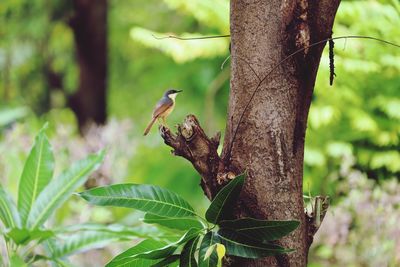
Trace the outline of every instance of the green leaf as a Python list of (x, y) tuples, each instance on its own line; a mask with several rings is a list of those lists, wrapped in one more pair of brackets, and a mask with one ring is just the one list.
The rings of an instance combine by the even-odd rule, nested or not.
[(243, 174), (236, 177), (231, 181), (223, 188), (221, 189), (213, 200), (206, 212), (206, 219), (210, 222), (216, 224), (222, 219), (226, 217), (231, 211), (232, 213), (233, 206), (239, 196), (241, 190), (243, 186), (245, 178), (245, 174)]
[(132, 263), (131, 267), (132, 266), (137, 266), (133, 264), (138, 258), (147, 259), (161, 259), (169, 256), (173, 254), (180, 244), (182, 244), (195, 237), (199, 234), (199, 229), (190, 229), (178, 240), (169, 244), (151, 239), (144, 240), (137, 245), (129, 249), (115, 257), (111, 262), (106, 265), (106, 267), (112, 267), (121, 266), (124, 264)]
[(158, 241), (150, 239), (147, 239), (142, 241), (135, 246), (127, 250), (113, 258), (106, 266), (107, 267), (111, 267), (122, 266), (125, 264), (129, 264), (125, 266), (128, 266), (131, 262), (132, 264), (131, 266), (136, 266), (132, 263), (139, 259), (135, 257), (135, 256), (142, 253), (152, 251), (163, 247), (167, 244), (164, 242)]
[(288, 250), (276, 245), (263, 243), (252, 240), (238, 234), (233, 231), (225, 229), (219, 229), (218, 234), (222, 244), (226, 247), (227, 254), (230, 255), (248, 258), (258, 258), (285, 253), (293, 251), (294, 250)]
[(116, 234), (108, 232), (87, 231), (78, 233), (60, 239), (63, 240), (62, 245), (57, 245), (52, 252), (52, 256), (58, 258), (66, 256), (73, 254), (80, 253), (93, 249), (103, 247), (113, 242), (123, 240), (131, 240), (128, 237), (124, 238)]
[(251, 218), (242, 218), (242, 219), (222, 221), (220, 223), (220, 227), (229, 229), (233, 230), (239, 234), (241, 234), (256, 240), (267, 241), (280, 239), (282, 237), (287, 235), (294, 230), (299, 226), (299, 222), (294, 220), (290, 221), (273, 221), (259, 220)]
[(181, 217), (194, 216), (195, 214), (194, 210), (188, 202), (172, 191), (157, 186), (149, 185), (127, 184), (118, 184), (114, 185), (96, 188), (80, 193), (80, 196), (92, 204), (103, 206), (113, 206), (133, 208), (161, 216), (170, 217)]
[(177, 241), (155, 250), (141, 253), (137, 255), (136, 256), (136, 257), (141, 258), (158, 259), (166, 257), (172, 254), (178, 247), (178, 246), (199, 235), (200, 231), (197, 229), (190, 229)]
[(19, 214), (17, 209), (10, 195), (5, 191), (1, 185), (0, 186), (0, 218), (2, 221), (5, 227), (8, 228), (21, 227), (21, 223)]
[(218, 260), (217, 251), (216, 253), (215, 248), (214, 248), (210, 255), (206, 255), (209, 248), (213, 246), (220, 241), (218, 237), (215, 233), (210, 231), (204, 236), (200, 245), (199, 254), (199, 266), (202, 267), (213, 267), (217, 266)]
[(35, 142), (25, 163), (19, 183), (18, 196), (18, 208), (21, 217), (22, 225), (25, 226), (30, 212), (35, 201), (39, 194), (52, 178), (54, 167), (54, 158), (51, 146), (45, 134), (46, 124), (40, 131), (36, 137)]
[(181, 255), (171, 255), (161, 261), (156, 263), (150, 266), (153, 267), (164, 267), (171, 266), (172, 263), (174, 263), (179, 260), (180, 256)]
[(68, 169), (63, 172), (57, 179), (53, 179), (40, 194), (33, 206), (28, 219), (28, 225), (32, 229), (40, 226), (50, 217), (52, 213), (64, 203), (76, 189), (80, 187), (86, 181), (89, 174), (96, 170), (104, 158), (104, 150), (96, 154), (91, 155), (86, 158), (75, 163)]
[(191, 228), (201, 229), (205, 229), (202, 223), (197, 219), (197, 217), (164, 217), (148, 213), (144, 216), (143, 222), (145, 223), (152, 224), (156, 224), (173, 229), (183, 230), (187, 230)]
[(55, 229), (55, 232), (60, 233), (70, 233), (86, 231), (94, 231), (99, 232), (112, 233), (119, 236), (127, 238), (138, 237), (143, 238), (147, 238), (155, 235), (156, 234), (153, 229), (148, 229), (151, 227), (128, 227), (123, 225), (117, 224), (106, 225), (94, 223), (86, 223), (84, 224), (79, 224), (68, 226), (66, 226)]
[(199, 239), (199, 235), (198, 237), (192, 239), (187, 242), (183, 248), (180, 257), (180, 267), (196, 267), (198, 266), (194, 255), (196, 250), (197, 244)]
[(52, 231), (46, 230), (34, 229), (34, 230), (15, 228), (13, 228), (6, 232), (6, 235), (10, 238), (18, 245), (23, 245), (28, 243), (33, 240), (41, 240), (39, 241), (45, 240), (55, 235)]
[[(119, 267), (147, 267), (152, 265), (153, 264), (157, 263), (157, 260), (146, 259), (140, 258), (131, 258), (123, 260), (116, 265), (112, 265), (112, 266)], [(106, 267), (107, 267), (110, 265), (106, 265)]]
[(15, 254), (14, 254), (10, 256), (10, 265), (8, 266), (13, 267), (26, 267), (28, 266), (19, 255)]

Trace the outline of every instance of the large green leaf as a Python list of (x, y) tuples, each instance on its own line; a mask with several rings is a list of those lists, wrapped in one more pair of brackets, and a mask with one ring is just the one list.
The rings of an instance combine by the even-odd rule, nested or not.
[(110, 233), (121, 236), (126, 238), (133, 237), (137, 237), (144, 238), (153, 237), (157, 235), (159, 231), (155, 232), (158, 229), (150, 227), (128, 227), (123, 225), (117, 224), (106, 225), (102, 224), (92, 223), (86, 223), (84, 224), (79, 224), (68, 226), (61, 227), (54, 230), (56, 232), (65, 234), (86, 231), (92, 231)]
[(164, 217), (152, 214), (146, 213), (143, 222), (150, 224), (156, 224), (167, 227), (173, 229), (183, 230), (187, 230), (191, 228), (202, 229), (204, 228), (203, 224), (197, 219), (197, 217)]
[(245, 177), (244, 173), (236, 177), (231, 181), (223, 188), (221, 189), (213, 200), (206, 212), (206, 219), (210, 222), (216, 224), (222, 219), (227, 217), (232, 211), (234, 205), (239, 195), (244, 183)]
[(142, 253), (152, 251), (163, 247), (167, 244), (164, 242), (158, 241), (151, 239), (147, 239), (142, 241), (135, 246), (130, 248), (122, 253), (113, 258), (106, 266), (107, 267), (112, 267), (121, 266), (133, 264), (129, 266), (136, 266), (135, 263), (139, 259), (135, 256)]
[(66, 201), (74, 191), (82, 185), (86, 181), (89, 174), (98, 168), (104, 157), (104, 150), (96, 154), (91, 155), (86, 158), (75, 163), (68, 169), (63, 172), (57, 179), (53, 179), (40, 194), (33, 206), (28, 219), (28, 226), (31, 228), (36, 228), (40, 226), (50, 217), (52, 213)]
[(10, 195), (5, 191), (1, 185), (0, 186), (0, 218), (6, 228), (21, 227), (20, 217), (17, 209)]
[(259, 220), (251, 218), (242, 218), (242, 219), (223, 221), (220, 222), (220, 228), (227, 228), (233, 230), (238, 233), (249, 237), (253, 239), (264, 241), (276, 240), (282, 237), (287, 235), (298, 227), (299, 223), (300, 222), (292, 220), (290, 221), (273, 221)]
[(38, 240), (43, 241), (55, 235), (52, 231), (46, 230), (34, 229), (34, 230), (15, 228), (13, 228), (6, 232), (6, 235), (10, 238), (18, 245), (23, 245), (28, 243), (33, 240)]
[(214, 248), (212, 253), (206, 258), (206, 253), (209, 248), (210, 247), (217, 243), (219, 243), (219, 239), (217, 235), (214, 232), (210, 231), (204, 236), (200, 245), (199, 253), (198, 258), (199, 256), (199, 266), (202, 267), (213, 267), (217, 266), (218, 262), (218, 257), (217, 253)]
[(45, 134), (46, 124), (36, 137), (35, 142), (25, 163), (19, 183), (18, 196), (18, 207), (21, 217), (22, 225), (25, 226), (30, 212), (35, 201), (39, 194), (52, 178), (54, 167), (54, 158), (51, 146)]
[(252, 240), (238, 234), (233, 231), (225, 229), (219, 229), (218, 234), (222, 244), (226, 247), (227, 254), (230, 255), (248, 258), (260, 258), (268, 256), (290, 252), (293, 250), (287, 250), (282, 247), (276, 245), (263, 243)]
[(68, 236), (62, 237), (62, 245), (57, 245), (52, 252), (52, 256), (57, 258), (62, 257), (69, 255), (84, 252), (96, 248), (100, 248), (105, 246), (113, 242), (123, 240), (131, 240), (128, 237), (124, 238), (117, 234), (108, 232), (88, 231), (78, 233)]
[(195, 254), (197, 245), (199, 238), (199, 236), (196, 237), (188, 241), (183, 248), (180, 257), (180, 267), (196, 267), (198, 266), (195, 258)]
[(149, 185), (126, 184), (119, 184), (115, 185), (107, 186), (93, 189), (80, 193), (80, 196), (92, 204), (104, 206), (115, 206), (133, 208), (161, 216), (172, 217), (181, 217), (194, 216), (195, 214), (194, 210), (187, 201), (172, 191), (157, 186)]

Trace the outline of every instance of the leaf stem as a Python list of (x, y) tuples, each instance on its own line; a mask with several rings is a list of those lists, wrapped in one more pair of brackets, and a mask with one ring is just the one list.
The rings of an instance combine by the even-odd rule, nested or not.
[(210, 226), (207, 220), (203, 217), (197, 214), (196, 213), (196, 217), (198, 217), (203, 225), (204, 227), (205, 225), (208, 230), (210, 228)]

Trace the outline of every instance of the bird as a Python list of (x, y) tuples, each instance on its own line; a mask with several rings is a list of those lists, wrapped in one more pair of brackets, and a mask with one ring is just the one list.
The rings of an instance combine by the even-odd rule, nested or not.
[(150, 122), (146, 128), (144, 132), (144, 136), (146, 136), (149, 132), (154, 123), (157, 119), (160, 120), (161, 118), (163, 126), (166, 126), (166, 117), (170, 115), (170, 114), (173, 110), (175, 105), (175, 99), (178, 93), (182, 92), (182, 90), (178, 90), (170, 89), (165, 92), (163, 96), (157, 103), (153, 111), (152, 118)]

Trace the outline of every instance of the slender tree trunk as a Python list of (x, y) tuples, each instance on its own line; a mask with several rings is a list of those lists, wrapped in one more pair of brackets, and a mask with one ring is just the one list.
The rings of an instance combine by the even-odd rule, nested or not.
[[(249, 216), (263, 219), (276, 220), (295, 219), (301, 222), (299, 228), (287, 237), (278, 242), (282, 246), (295, 249), (294, 253), (255, 260), (230, 257), (223, 265), (230, 266), (306, 266), (308, 251), (324, 213), (316, 220), (316, 213), (306, 214), (304, 210), (302, 189), (304, 146), (307, 119), (321, 54), (326, 42), (316, 46), (308, 47), (314, 43), (331, 37), (334, 19), (340, 0), (271, 0), (267, 1), (231, 0), (231, 84), (227, 124), (223, 152), (220, 157), (217, 152), (220, 134), (208, 139), (194, 115), (189, 115), (179, 128), (176, 136), (163, 127), (161, 132), (166, 144), (174, 148), (174, 153), (189, 160), (202, 176), (202, 189), (211, 200), (225, 182), (246, 170), (247, 176), (246, 183), (236, 210), (237, 217)], [(316, 203), (321, 203), (325, 211), (327, 205), (323, 197), (317, 197)], [(286, 60), (287, 56), (300, 49), (305, 49), (300, 52)]]
[[(281, 241), (283, 246), (297, 250), (286, 257), (268, 258), (256, 261), (240, 260), (241, 266), (306, 266), (309, 244), (306, 220), (304, 210), (302, 188), (304, 143), (308, 113), (321, 54), (325, 44), (312, 48), (305, 48), (311, 44), (330, 37), (335, 14), (340, 0), (310, 0), (286, 1), (274, 0), (266, 1), (232, 0), (231, 5), (231, 45), (232, 61), (231, 92), (229, 102), (228, 119), (223, 157), (229, 157), (230, 169), (247, 170), (248, 177), (239, 214), (265, 219), (297, 219), (302, 223), (295, 232)], [(254, 90), (271, 68), (290, 54), (301, 48), (307, 49), (292, 58), (286, 61), (263, 82), (246, 110), (244, 110)], [(243, 112), (243, 117), (233, 141), (233, 137)]]
[(69, 99), (69, 104), (75, 113), (81, 130), (90, 122), (101, 124), (105, 123), (106, 119), (106, 98), (107, 76), (107, 0), (74, 0), (74, 17), (70, 20), (70, 25), (74, 33), (77, 57), (79, 65), (79, 86), (77, 92)]

